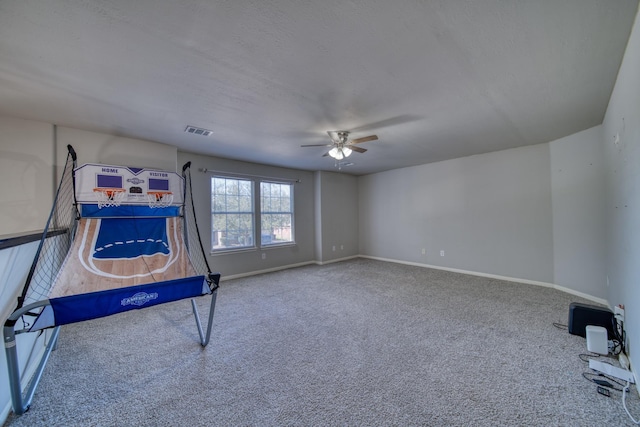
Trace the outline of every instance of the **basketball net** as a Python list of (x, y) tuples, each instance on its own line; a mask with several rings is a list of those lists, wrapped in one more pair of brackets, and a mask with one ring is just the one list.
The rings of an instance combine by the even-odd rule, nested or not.
[(98, 208), (101, 209), (107, 207), (118, 207), (126, 197), (126, 189), (108, 188), (95, 188), (93, 190), (97, 200)]
[(171, 205), (173, 201), (173, 194), (170, 192), (148, 192), (147, 195), (148, 200), (148, 204), (150, 208), (162, 208), (167, 207)]

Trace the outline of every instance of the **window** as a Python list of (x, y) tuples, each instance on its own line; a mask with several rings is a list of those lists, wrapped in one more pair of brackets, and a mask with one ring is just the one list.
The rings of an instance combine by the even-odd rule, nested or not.
[(294, 241), (293, 230), (293, 197), (292, 184), (261, 182), (260, 187), (261, 223), (261, 245), (264, 246), (286, 243), (290, 243)]
[(220, 177), (212, 177), (211, 185), (212, 227), (212, 250), (238, 249), (254, 247), (254, 199), (253, 182), (249, 180)]
[[(293, 184), (276, 182), (261, 181), (257, 180), (257, 195), (254, 191), (255, 186), (253, 180), (233, 177), (213, 176), (211, 180), (212, 246), (212, 251), (222, 251), (281, 245), (294, 243), (293, 204)], [(261, 206), (258, 214), (254, 206), (257, 202)]]

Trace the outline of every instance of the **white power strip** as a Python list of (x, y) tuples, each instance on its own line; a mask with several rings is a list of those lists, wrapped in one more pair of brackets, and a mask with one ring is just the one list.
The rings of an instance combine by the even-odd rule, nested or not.
[(594, 360), (589, 360), (589, 368), (595, 370), (622, 380), (627, 381), (631, 383), (635, 383), (634, 377), (631, 371), (625, 370), (606, 363)]

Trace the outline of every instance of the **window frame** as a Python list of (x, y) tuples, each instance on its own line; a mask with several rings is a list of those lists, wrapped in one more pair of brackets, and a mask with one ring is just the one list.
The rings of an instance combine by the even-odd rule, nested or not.
[[(295, 234), (295, 188), (294, 181), (286, 180), (280, 180), (276, 178), (258, 177), (247, 175), (239, 175), (223, 173), (215, 173), (210, 176), (210, 244), (210, 254), (212, 255), (261, 250), (296, 245)], [(214, 179), (219, 179), (241, 181), (248, 181), (251, 183), (252, 199), (252, 212), (245, 212), (223, 211), (217, 213), (230, 214), (236, 213), (241, 214), (250, 214), (252, 219), (252, 244), (244, 246), (236, 246), (214, 247)], [(285, 185), (289, 187), (289, 211), (267, 212), (267, 214), (283, 214), (290, 215), (291, 221), (291, 228), (290, 230), (291, 240), (272, 243), (262, 243), (262, 208), (262, 184), (272, 184)]]
[[(293, 183), (274, 180), (262, 179), (258, 181), (259, 193), (259, 198), (260, 240), (260, 248), (266, 248), (291, 245), (296, 245), (295, 234), (295, 210), (294, 187)], [(289, 232), (291, 236), (290, 240), (283, 241), (272, 243), (263, 243), (262, 238), (264, 234), (262, 226), (263, 226), (263, 214), (272, 215), (290, 215), (290, 230)], [(289, 211), (263, 211), (263, 191), (262, 184), (288, 186), (289, 188)]]
[[(210, 224), (211, 228), (210, 247), (210, 253), (215, 253), (241, 251), (252, 250), (256, 249), (256, 207), (255, 200), (256, 196), (255, 185), (255, 181), (244, 177), (228, 176), (216, 174), (210, 177)], [(214, 232), (216, 231), (214, 227), (214, 215), (216, 214), (230, 215), (234, 214), (241, 215), (249, 215), (251, 219), (251, 229), (249, 234), (251, 239), (250, 243), (246, 245), (228, 246), (224, 246), (214, 247)], [(214, 179), (232, 180), (240, 182), (249, 182), (251, 189), (250, 199), (251, 203), (251, 211), (230, 211), (228, 210), (216, 212), (214, 206)], [(229, 207), (226, 199), (225, 201), (225, 207)], [(228, 233), (228, 228), (223, 231)], [(238, 192), (238, 197), (241, 196)]]

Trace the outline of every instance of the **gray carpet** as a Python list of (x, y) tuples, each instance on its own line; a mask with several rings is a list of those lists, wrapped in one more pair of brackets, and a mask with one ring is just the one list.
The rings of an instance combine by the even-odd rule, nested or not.
[[(569, 426), (624, 425), (631, 424), (620, 403), (621, 393), (613, 391), (610, 398), (596, 394), (596, 387), (581, 376), (589, 367), (577, 357), (586, 351), (585, 340), (553, 327), (552, 322), (566, 323), (570, 303), (581, 299), (552, 289), (369, 260), (360, 259), (323, 266), (310, 266), (221, 283), (211, 342), (206, 349), (201, 349), (188, 300), (64, 327), (31, 407), (25, 415), (8, 419), (9, 426), (247, 426), (378, 425)], [(640, 402), (634, 389), (628, 403), (633, 413), (640, 413)], [(202, 315), (207, 312), (208, 298), (197, 299)]]

